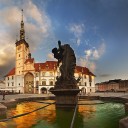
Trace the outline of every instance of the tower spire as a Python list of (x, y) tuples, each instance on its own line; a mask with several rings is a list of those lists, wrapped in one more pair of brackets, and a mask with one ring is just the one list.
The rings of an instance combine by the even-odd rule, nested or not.
[(25, 39), (25, 32), (24, 28), (23, 15), (23, 9), (21, 10), (22, 14), (21, 23), (20, 36), (20, 40)]

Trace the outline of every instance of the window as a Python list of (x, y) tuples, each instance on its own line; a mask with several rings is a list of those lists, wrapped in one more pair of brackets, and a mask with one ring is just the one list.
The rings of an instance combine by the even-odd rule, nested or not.
[(92, 91), (90, 88), (90, 93)]
[(9, 82), (8, 85), (9, 87)]
[(19, 73), (20, 75), (20, 70)]
[(42, 72), (42, 76), (45, 76), (45, 72)]
[(52, 86), (53, 85), (53, 81), (50, 81), (50, 85)]
[(92, 82), (92, 78), (93, 77), (89, 76), (89, 82)]
[(91, 83), (90, 81), (90, 85), (91, 87)]
[(86, 75), (84, 75), (85, 80), (86, 79)]
[(9, 81), (9, 76), (8, 79)]
[(36, 77), (38, 77), (38, 73), (36, 73)]
[(46, 81), (42, 81), (42, 85), (46, 85)]
[(12, 79), (13, 81), (13, 77), (12, 75)]
[(50, 76), (53, 76), (53, 72), (50, 72)]
[(14, 82), (12, 82), (12, 86), (14, 86)]
[(87, 86), (86, 82), (85, 81), (85, 86)]
[(19, 56), (20, 58), (20, 53)]
[(20, 82), (19, 85), (20, 87)]
[(81, 77), (81, 73), (79, 73), (79, 77)]

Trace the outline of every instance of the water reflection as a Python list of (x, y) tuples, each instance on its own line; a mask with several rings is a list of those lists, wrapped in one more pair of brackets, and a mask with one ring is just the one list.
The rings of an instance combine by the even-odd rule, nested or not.
[[(0, 125), (1, 127), (0, 128), (11, 128), (9, 127), (16, 128), (30, 128), (34, 125), (39, 121), (42, 120), (46, 120), (44, 121), (51, 123), (49, 122), (54, 122), (56, 116), (55, 107), (54, 105), (51, 105), (47, 107), (38, 111), (32, 113), (27, 115), (16, 118), (14, 118), (14, 119), (7, 122), (1, 122)], [(32, 111), (36, 109), (46, 105), (46, 104), (37, 103), (33, 102), (25, 102), (27, 103), (18, 104), (16, 108), (13, 108), (9, 110), (8, 111), (7, 117), (10, 117), (21, 114)]]
[[(36, 111), (30, 114), (16, 118), (12, 120), (5, 122), (0, 122), (0, 128), (69, 128), (70, 126), (73, 115), (74, 109), (55, 109), (55, 105), (51, 105), (47, 107), (38, 111)], [(80, 105), (78, 106), (78, 110), (75, 121), (75, 128), (118, 128), (118, 121), (125, 116), (124, 111), (124, 107), (122, 104), (112, 103), (105, 103), (107, 104), (93, 105)], [(7, 116), (10, 117), (20, 114), (24, 113), (29, 112), (36, 109), (46, 105), (47, 104), (32, 102), (27, 102), (19, 104), (18, 104), (16, 108), (13, 108), (9, 110)]]

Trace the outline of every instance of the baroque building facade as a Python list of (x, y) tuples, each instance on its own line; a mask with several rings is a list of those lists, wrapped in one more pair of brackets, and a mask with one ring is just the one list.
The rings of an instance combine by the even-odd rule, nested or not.
[[(55, 84), (56, 80), (56, 77), (60, 75), (59, 69), (57, 66), (57, 62), (55, 61), (47, 61), (43, 63), (36, 63), (34, 59), (34, 58), (31, 57), (30, 49), (29, 48), (29, 44), (26, 42), (25, 37), (25, 32), (23, 18), (23, 14), (22, 16), (20, 34), (20, 40), (17, 40), (15, 44), (16, 44), (16, 50), (15, 63), (15, 67), (9, 71), (9, 72), (5, 77), (5, 81), (6, 89), (11, 89), (15, 92), (20, 93), (32, 93), (30, 94), (37, 93), (49, 93), (49, 90), (53, 88)], [(79, 83), (78, 82), (79, 88), (80, 89), (82, 89), (81, 93), (95, 92), (95, 75), (89, 71), (89, 69), (85, 67), (77, 66), (76, 65), (75, 74), (75, 78), (81, 77), (81, 79)]]
[(95, 88), (96, 86), (96, 91), (99, 92), (128, 92), (128, 80), (114, 79), (116, 80), (111, 80), (99, 83), (96, 83)]

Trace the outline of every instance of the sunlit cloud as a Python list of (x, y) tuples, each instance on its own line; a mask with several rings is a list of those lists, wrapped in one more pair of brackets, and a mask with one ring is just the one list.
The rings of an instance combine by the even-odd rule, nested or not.
[(105, 46), (106, 48), (105, 42), (106, 41), (102, 40), (99, 47), (97, 49), (94, 47), (91, 48), (84, 51), (85, 55), (81, 57), (78, 57), (77, 59), (77, 63), (82, 66), (87, 67), (92, 71), (94, 72), (96, 69), (96, 61), (100, 59), (105, 52)]
[(3, 6), (2, 7), (0, 10), (0, 18), (1, 16), (0, 23), (0, 39), (1, 37), (0, 44), (0, 70), (2, 71), (1, 67), (4, 67), (5, 65), (10, 67), (11, 70), (12, 66), (15, 66), (15, 43), (17, 38), (19, 40), (20, 29), (21, 15), (21, 10), (22, 6), (24, 10), (24, 15), (25, 31), (26, 41), (29, 43), (31, 52), (33, 52), (40, 44), (41, 43), (45, 41), (49, 36), (52, 37), (52, 27), (50, 19), (44, 10), (41, 12), (37, 6), (31, 1), (22, 1), (22, 5), (20, 2), (13, 3), (15, 2), (11, 1), (6, 0), (4, 1), (0, 1)]
[(51, 53), (50, 52), (47, 56), (47, 59), (49, 60), (58, 61), (53, 57), (55, 56)]
[(84, 34), (85, 29), (85, 25), (83, 24), (78, 24), (72, 23), (74, 24), (71, 24), (67, 27), (70, 32), (74, 34), (76, 40), (76, 44), (79, 46), (81, 43), (81, 39), (83, 32)]

